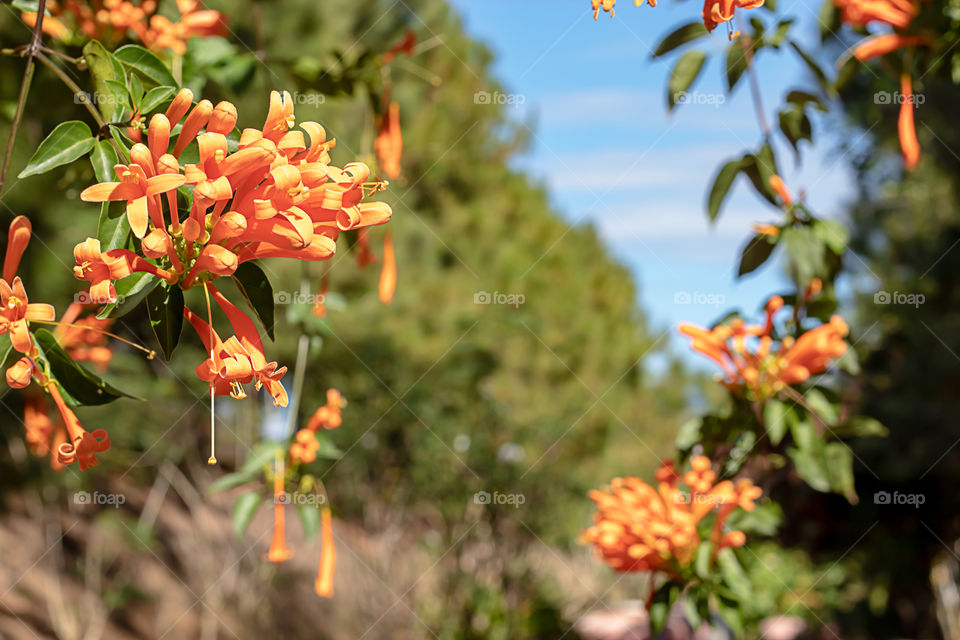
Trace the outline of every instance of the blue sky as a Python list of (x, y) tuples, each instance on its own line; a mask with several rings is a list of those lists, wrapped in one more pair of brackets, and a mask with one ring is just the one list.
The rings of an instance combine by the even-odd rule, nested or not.
[[(649, 56), (661, 37), (676, 27), (699, 17), (700, 9), (693, 3), (662, 2), (655, 8), (621, 0), (614, 18), (602, 13), (594, 23), (589, 0), (451, 0), (463, 16), (467, 32), (487, 43), (496, 55), (495, 73), (517, 104), (516, 119), (529, 124), (534, 132), (531, 149), (516, 164), (548, 185), (554, 205), (570, 222), (595, 224), (617, 258), (629, 266), (639, 285), (639, 303), (658, 332), (686, 320), (706, 324), (732, 306), (754, 312), (770, 293), (783, 289), (786, 281), (777, 266), (739, 282), (735, 280), (736, 261), (752, 222), (777, 221), (777, 212), (758, 199), (747, 185), (739, 182), (712, 229), (705, 218), (705, 196), (717, 167), (725, 160), (760, 143), (761, 136), (745, 79), (722, 104), (716, 104), (724, 93), (720, 55), (711, 59), (693, 89), (702, 103), (681, 105), (671, 116), (665, 108), (666, 80), (675, 57), (656, 61)], [(788, 147), (777, 148), (781, 171), (794, 192), (806, 188), (807, 200), (820, 215), (837, 216), (852, 195), (849, 165), (834, 151), (837, 139), (821, 138), (816, 148), (804, 147), (803, 165), (798, 168)], [(791, 53), (765, 53), (756, 60), (768, 120), (776, 122), (775, 110), (788, 90), (813, 86)], [(800, 39), (815, 47), (818, 0), (790, 3)], [(706, 52), (723, 52), (728, 42), (722, 26), (697, 45)], [(702, 304), (676, 304), (676, 296), (684, 291)]]

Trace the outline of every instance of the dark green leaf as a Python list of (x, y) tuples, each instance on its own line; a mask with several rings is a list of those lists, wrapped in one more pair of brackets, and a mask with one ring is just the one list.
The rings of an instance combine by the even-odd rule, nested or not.
[(803, 106), (809, 103), (814, 104), (818, 110), (823, 111), (827, 110), (821, 99), (817, 96), (808, 92), (797, 90), (792, 90), (786, 95), (785, 101), (796, 105)]
[(702, 69), (707, 56), (702, 52), (695, 50), (688, 52), (679, 58), (672, 71), (668, 83), (668, 90), (667, 99), (668, 109), (672, 110), (676, 104), (684, 102), (687, 90), (691, 87)]
[(140, 110), (142, 114), (148, 114), (154, 111), (158, 107), (174, 95), (176, 91), (173, 87), (167, 86), (159, 86), (149, 90), (143, 98), (140, 104)]
[(45, 138), (26, 166), (18, 175), (20, 179), (30, 176), (44, 173), (54, 168), (74, 161), (86, 154), (92, 149), (96, 141), (87, 125), (79, 121), (68, 121), (60, 124)]
[(657, 46), (651, 57), (659, 57), (673, 50), (682, 45), (695, 40), (708, 34), (708, 32), (701, 21), (694, 21), (681, 26), (663, 38)]
[(800, 140), (812, 141), (812, 126), (808, 117), (804, 111), (803, 107), (795, 107), (780, 112), (778, 117), (780, 130), (788, 140), (795, 151), (798, 152), (798, 144)]
[(17, 353), (13, 350), (9, 332), (0, 335), (0, 368), (5, 369), (12, 353)]
[(813, 229), (815, 236), (821, 240), (834, 254), (841, 255), (845, 252), (849, 239), (849, 235), (847, 229), (840, 223), (834, 220), (818, 219), (813, 224)]
[(737, 275), (741, 277), (752, 272), (758, 268), (768, 260), (776, 246), (777, 240), (777, 236), (772, 237), (759, 234), (755, 234), (742, 251), (741, 258)]
[(126, 247), (131, 231), (126, 211), (126, 202), (122, 201), (102, 202), (98, 225), (97, 236), (103, 251)]
[(728, 91), (732, 91), (747, 68), (746, 56), (742, 42), (739, 39), (731, 43), (727, 51), (726, 62), (726, 78)]
[(96, 179), (100, 182), (116, 181), (114, 166), (119, 163), (119, 157), (113, 145), (108, 140), (103, 140), (95, 143), (90, 156), (90, 160), (95, 172)]
[(307, 543), (311, 542), (315, 536), (319, 528), (320, 520), (320, 511), (316, 506), (309, 504), (298, 504), (296, 507), (303, 529), (305, 539)]
[(243, 297), (259, 318), (271, 340), (274, 340), (274, 296), (272, 287), (266, 275), (260, 267), (253, 262), (244, 262), (239, 265), (232, 277)]
[(729, 161), (721, 167), (714, 179), (707, 201), (707, 210), (709, 219), (711, 222), (715, 221), (719, 214), (720, 209), (736, 177), (743, 168), (745, 164), (743, 158)]
[(785, 246), (788, 259), (788, 267), (796, 282), (801, 283), (809, 283), (812, 278), (825, 273), (826, 269), (824, 245), (810, 227), (788, 227), (782, 231), (782, 241)]
[(35, 340), (50, 368), (51, 372), (67, 396), (65, 399), (73, 404), (86, 405), (100, 405), (108, 403), (120, 397), (135, 397), (118, 390), (78, 364), (61, 348), (53, 334), (45, 329), (37, 329), (34, 334)]
[(231, 520), (232, 518), (233, 530), (234, 534), (238, 537), (242, 537), (253, 518), (262, 500), (261, 495), (255, 492), (251, 492), (243, 494), (237, 498), (233, 506)]
[(857, 502), (857, 495), (854, 487), (853, 454), (850, 448), (842, 442), (833, 442), (826, 444), (824, 450), (825, 462), (830, 484), (832, 490), (845, 496), (849, 502), (853, 503)]
[(177, 86), (176, 80), (161, 60), (152, 52), (138, 45), (127, 45), (117, 50), (114, 55), (120, 62), (134, 69), (158, 85), (165, 86)]
[(771, 444), (775, 446), (779, 444), (788, 431), (790, 426), (798, 417), (794, 408), (774, 398), (771, 398), (765, 402), (763, 414), (765, 428)]
[(822, 69), (817, 62), (798, 45), (793, 40), (788, 40), (790, 45), (815, 77), (823, 89), (832, 95), (834, 90)]
[(325, 433), (318, 432), (316, 436), (319, 446), (316, 452), (317, 458), (330, 459), (335, 460), (341, 458), (343, 453), (333, 442), (331, 438)]
[(119, 318), (131, 311), (143, 301), (152, 290), (163, 281), (154, 275), (142, 272), (137, 272), (116, 282), (115, 286), (118, 296), (117, 302), (106, 305), (102, 311), (98, 314), (97, 318)]
[(147, 308), (151, 324), (165, 358), (168, 362), (179, 342), (183, 325), (184, 298), (183, 293), (179, 286), (163, 286), (155, 287), (147, 296)]
[(838, 425), (832, 428), (832, 433), (837, 437), (884, 437), (888, 434), (888, 430), (882, 423), (875, 419), (865, 416), (854, 416), (845, 420)]
[(779, 22), (776, 30), (773, 36), (769, 39), (769, 43), (773, 46), (778, 48), (789, 32), (790, 28), (795, 21), (795, 18), (789, 18)]

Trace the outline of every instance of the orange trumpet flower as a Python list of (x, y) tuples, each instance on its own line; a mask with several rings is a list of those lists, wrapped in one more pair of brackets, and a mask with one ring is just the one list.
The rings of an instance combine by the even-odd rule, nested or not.
[(336, 559), (336, 554), (332, 529), (332, 514), (330, 508), (323, 508), (321, 515), (321, 558), (315, 583), (315, 591), (319, 596), (329, 598), (333, 596), (334, 586), (334, 578)]

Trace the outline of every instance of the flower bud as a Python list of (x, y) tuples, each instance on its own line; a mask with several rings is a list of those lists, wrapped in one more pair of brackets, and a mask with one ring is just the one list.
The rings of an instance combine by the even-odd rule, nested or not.
[(31, 359), (23, 357), (6, 370), (6, 379), (7, 383), (11, 388), (20, 389), (24, 388), (30, 384), (34, 371), (34, 365)]

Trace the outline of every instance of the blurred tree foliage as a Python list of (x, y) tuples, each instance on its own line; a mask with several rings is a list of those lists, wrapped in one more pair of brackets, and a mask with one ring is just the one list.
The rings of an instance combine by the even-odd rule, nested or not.
[[(528, 549), (544, 545), (572, 548), (592, 509), (584, 494), (613, 475), (649, 473), (668, 449), (686, 403), (687, 377), (676, 362), (655, 378), (644, 372), (644, 359), (663, 345), (638, 312), (635, 286), (627, 270), (613, 260), (591, 227), (571, 227), (549, 206), (545, 191), (509, 165), (522, 150), (525, 140), (503, 106), (476, 101), (475, 93), (500, 89), (490, 72), (491, 52), (465, 35), (458, 18), (444, 1), (318, 3), (314, 0), (212, 2), (208, 6), (228, 12), (232, 36), (192, 42), (183, 61), (184, 82), (205, 98), (234, 100), (243, 126), (260, 124), (270, 88), (296, 90), (298, 120), (316, 119), (338, 138), (334, 161), (358, 158), (373, 165), (374, 110), (379, 108), (381, 77), (375, 58), (413, 29), (422, 50), (392, 64), (393, 99), (399, 101), (404, 140), (404, 174), (383, 196), (393, 207), (400, 284), (392, 306), (383, 307), (375, 297), (377, 268), (358, 270), (343, 242), (332, 273), (327, 319), (318, 321), (297, 304), (278, 309), (291, 323), (309, 322), (324, 334), (311, 348), (301, 415), (312, 413), (328, 387), (340, 388), (349, 401), (342, 427), (331, 435), (345, 456), (332, 465), (317, 463), (339, 516), (372, 531), (399, 524), (445, 568), (439, 590), (412, 594), (419, 613), (441, 638), (498, 637), (559, 637), (570, 626), (560, 615), (567, 595), (527, 562)], [(68, 473), (61, 482), (70, 487), (102, 483), (113, 474), (148, 487), (165, 457), (188, 466), (205, 457), (205, 391), (191, 369), (203, 359), (198, 343), (186, 340), (174, 369), (158, 359), (149, 363), (121, 349), (107, 378), (152, 401), (147, 406), (128, 401), (82, 413), (81, 418), (109, 429), (114, 445), (101, 467), (80, 478)], [(10, 185), (4, 197), (4, 225), (15, 212), (30, 215), (40, 241), (28, 255), (31, 276), (61, 311), (78, 287), (68, 266), (76, 239), (93, 234), (98, 209), (78, 202), (79, 189), (93, 182), (91, 170), (81, 164)], [(67, 90), (41, 68), (11, 173), (15, 173), (57, 121), (85, 116)], [(221, 442), (235, 441), (236, 456), (222, 455), (226, 467), (243, 463), (246, 438), (258, 425), (258, 402), (250, 398), (242, 405), (226, 400)], [(0, 60), (0, 102), (8, 115), (16, 96), (23, 61), (5, 57)], [(282, 324), (270, 357), (293, 365), (297, 332)], [(22, 439), (20, 399), (5, 396), (4, 439)], [(25, 42), (29, 31), (9, 12), (1, 13), (0, 34), (5, 42)], [(153, 344), (146, 317), (135, 312), (118, 323), (119, 330)], [(266, 265), (277, 291), (299, 278), (299, 266)], [(26, 460), (1, 465), (5, 490), (23, 483)], [(497, 551), (472, 569), (462, 560), (465, 550), (492, 543)], [(483, 504), (476, 493), (523, 495), (523, 505)], [(522, 305), (480, 304), (483, 292), (524, 296)], [(59, 482), (36, 461), (31, 483)], [(323, 269), (315, 264), (307, 274), (316, 292)], [(370, 237), (377, 253), (383, 230), (375, 230)], [(200, 62), (214, 70), (199, 76)]]

